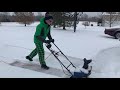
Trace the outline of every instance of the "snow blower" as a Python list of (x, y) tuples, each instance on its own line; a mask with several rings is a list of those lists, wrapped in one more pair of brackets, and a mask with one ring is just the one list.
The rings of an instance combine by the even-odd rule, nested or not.
[[(68, 58), (58, 47), (55, 43), (52, 44), (60, 51), (57, 52), (50, 47), (53, 45), (50, 44), (45, 44), (46, 46), (49, 50), (59, 62), (61, 66), (62, 66), (67, 70), (70, 75), (69, 75), (71, 79), (72, 78), (88, 78), (88, 77), (91, 73), (92, 67), (89, 68), (88, 65), (92, 60), (87, 60), (85, 57), (84, 60), (85, 64), (84, 62), (85, 69), (81, 68), (77, 68)], [(69, 61), (70, 64), (67, 66), (64, 65), (62, 61), (58, 58), (59, 54), (60, 53), (65, 57), (67, 61)], [(76, 68), (75, 69), (75, 70), (76, 71), (72, 72), (68, 69), (72, 64), (72, 67)], [(67, 74), (64, 72), (67, 76), (68, 74)], [(87, 64), (85, 63), (88, 62)]]

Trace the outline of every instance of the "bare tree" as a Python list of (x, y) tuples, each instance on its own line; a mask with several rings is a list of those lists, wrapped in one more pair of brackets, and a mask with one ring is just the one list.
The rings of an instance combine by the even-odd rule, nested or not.
[[(79, 18), (83, 16), (82, 15), (85, 13), (81, 12), (77, 12), (76, 21), (76, 25), (79, 23)], [(76, 28), (75, 27), (74, 32), (76, 32)], [(77, 27), (78, 26), (76, 26), (76, 27)]]
[(104, 12), (98, 12), (97, 15), (98, 18), (102, 18)]
[(41, 21), (39, 20), (45, 16), (41, 13), (41, 12), (37, 12), (39, 13), (35, 16), (35, 21)]
[(88, 19), (88, 15), (86, 14), (84, 14), (80, 17), (84, 20)]
[(6, 16), (10, 15), (10, 12), (1, 12), (2, 15), (6, 15)]
[(105, 23), (109, 24), (110, 28), (112, 25), (113, 24), (120, 18), (120, 13), (118, 12), (107, 12), (105, 13), (107, 14), (103, 15), (103, 19)]
[(99, 12), (98, 14), (98, 18), (97, 25), (100, 26), (100, 23), (102, 27), (103, 21), (103, 13), (105, 12)]
[(78, 22), (79, 24), (78, 19), (78, 18), (82, 16), (83, 12), (74, 12), (74, 32), (76, 32), (76, 26)]
[(2, 22), (6, 22), (11, 21), (9, 19), (10, 13), (8, 12), (0, 12), (0, 21)]
[(36, 12), (39, 14), (36, 16), (45, 16), (41, 13), (43, 12)]
[(30, 12), (14, 12), (15, 14), (15, 18), (16, 22), (18, 22), (22, 24), (25, 24), (25, 27), (28, 23), (28, 25), (34, 22), (34, 13)]
[(74, 32), (76, 32), (76, 28), (77, 16), (77, 12), (74, 12)]

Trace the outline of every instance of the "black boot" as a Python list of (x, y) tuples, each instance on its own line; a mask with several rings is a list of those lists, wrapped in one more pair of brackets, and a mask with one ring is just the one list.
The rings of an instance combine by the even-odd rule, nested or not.
[(43, 64), (42, 63), (41, 68), (48, 70), (49, 68), (47, 65)]
[(84, 64), (83, 67), (84, 69), (88, 69), (88, 65), (91, 61), (92, 63), (92, 60), (87, 60), (86, 58), (82, 59), (84, 60)]
[(28, 56), (26, 56), (26, 59), (30, 60), (28, 61), (33, 61), (32, 58), (31, 58)]

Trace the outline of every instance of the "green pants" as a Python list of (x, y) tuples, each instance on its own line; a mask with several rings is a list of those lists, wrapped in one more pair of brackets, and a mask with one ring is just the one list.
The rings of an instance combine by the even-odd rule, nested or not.
[(39, 43), (35, 43), (36, 47), (30, 54), (30, 56), (29, 54), (30, 58), (32, 58), (38, 54), (39, 58), (40, 64), (45, 64), (46, 65), (45, 61), (44, 58), (45, 60), (44, 55), (44, 51), (43, 44)]

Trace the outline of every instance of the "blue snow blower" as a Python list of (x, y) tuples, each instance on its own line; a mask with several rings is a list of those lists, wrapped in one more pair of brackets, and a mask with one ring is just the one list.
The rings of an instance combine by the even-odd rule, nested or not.
[[(67, 57), (57, 46), (54, 42), (53, 44), (59, 51), (58, 52), (54, 51), (51, 47), (53, 45), (49, 44), (45, 44), (46, 46), (54, 56), (59, 62), (61, 66), (62, 68), (62, 66), (67, 70), (70, 75), (69, 75), (64, 72), (66, 75), (67, 75), (71, 78), (89, 78), (87, 77), (91, 74), (92, 66), (89, 66), (89, 63), (93, 60), (89, 59), (91, 60), (87, 60), (86, 58), (82, 59), (84, 60), (84, 64), (82, 68), (81, 66), (81, 70), (80, 68), (76, 68), (76, 67)], [(68, 60), (70, 64), (66, 67), (58, 57), (59, 55), (60, 52), (67, 60), (67, 62)], [(68, 68), (72, 65), (75, 69), (74, 73), (73, 71), (72, 73)]]

